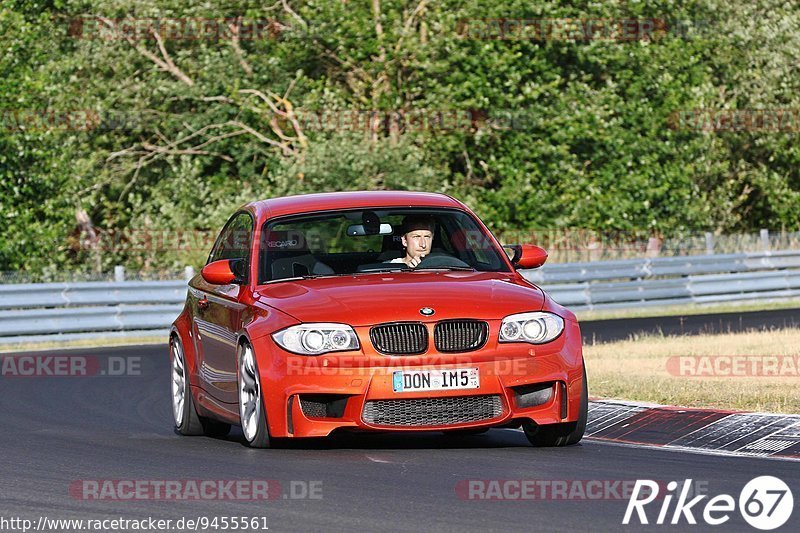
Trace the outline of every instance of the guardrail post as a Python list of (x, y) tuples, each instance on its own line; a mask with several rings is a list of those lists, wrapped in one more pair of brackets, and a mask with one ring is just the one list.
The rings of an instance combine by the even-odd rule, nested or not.
[(761, 229), (760, 232), (760, 237), (762, 245), (762, 249), (766, 252), (770, 250), (769, 232), (768, 229)]
[(184, 272), (184, 277), (187, 282), (189, 281), (194, 277), (195, 273), (194, 268), (191, 266), (186, 266)]
[(119, 266), (119, 265), (114, 267), (114, 278), (115, 282), (124, 282), (125, 280), (125, 270), (124, 266)]
[(710, 255), (714, 254), (714, 238), (713, 233), (709, 232), (705, 232), (705, 242), (706, 254)]

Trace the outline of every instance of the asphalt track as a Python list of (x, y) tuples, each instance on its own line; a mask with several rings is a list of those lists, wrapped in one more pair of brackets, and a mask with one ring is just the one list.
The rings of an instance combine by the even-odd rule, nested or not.
[[(182, 437), (173, 432), (169, 392), (169, 364), (165, 345), (58, 352), (81, 355), (122, 357), (141, 361), (140, 375), (79, 377), (0, 377), (0, 518), (94, 518), (170, 519), (233, 516), (264, 517), (270, 531), (640, 531), (645, 525), (620, 525), (628, 502), (609, 493), (609, 499), (591, 500), (579, 498), (505, 501), (467, 499), (455, 489), (469, 480), (630, 481), (641, 477), (665, 483), (693, 478), (710, 495), (731, 494), (736, 500), (743, 486), (754, 477), (773, 474), (787, 483), (800, 501), (800, 462), (754, 458), (712, 456), (650, 448), (614, 445), (587, 439), (577, 446), (557, 449), (533, 449), (518, 430), (492, 430), (485, 435), (454, 438), (432, 433), (412, 435), (348, 435), (321, 442), (301, 443), (287, 449), (253, 450), (245, 446), (237, 429), (226, 438)], [(70, 485), (85, 480), (276, 480), (282, 489), (274, 500), (130, 501), (85, 499), (70, 493)], [(321, 482), (321, 499), (292, 499), (290, 487), (309, 481)], [(732, 513), (724, 531), (754, 531), (736, 511)], [(677, 526), (648, 526), (651, 530), (705, 531), (710, 526), (692, 526), (683, 521)], [(800, 514), (797, 510), (782, 530), (797, 530)], [(651, 523), (657, 517), (659, 507), (647, 507)], [(702, 509), (694, 515), (702, 523)]]
[(667, 335), (693, 335), (738, 332), (755, 329), (760, 330), (777, 328), (800, 327), (800, 309), (778, 309), (774, 310), (669, 316), (663, 317), (650, 317), (581, 321), (581, 333), (585, 343), (598, 342), (607, 342), (626, 339), (633, 335), (644, 333), (653, 333)]

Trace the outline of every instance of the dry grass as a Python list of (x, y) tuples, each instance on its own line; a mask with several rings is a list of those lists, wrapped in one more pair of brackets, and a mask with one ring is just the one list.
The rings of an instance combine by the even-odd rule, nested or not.
[(112, 338), (80, 339), (65, 341), (47, 341), (41, 342), (19, 343), (0, 345), (0, 354), (7, 353), (15, 353), (31, 351), (57, 350), (61, 349), (80, 348), (112, 347), (121, 346), (141, 345), (162, 344), (166, 345), (168, 339), (162, 335), (160, 336), (126, 337)]
[(765, 412), (800, 413), (800, 378), (797, 371), (781, 377), (770, 376), (754, 377), (702, 377), (682, 376), (668, 370), (667, 361), (672, 356), (710, 356), (733, 355), (774, 356), (800, 356), (800, 329), (783, 329), (770, 331), (683, 337), (643, 336), (625, 341), (587, 345), (584, 348), (591, 397), (624, 399), (693, 407), (704, 407)]
[(793, 309), (800, 307), (800, 298), (785, 299), (716, 303), (685, 305), (687, 304), (673, 305), (634, 307), (627, 309), (609, 309), (576, 311), (577, 318), (581, 321), (627, 318), (679, 316), (718, 313), (749, 312), (770, 310)]

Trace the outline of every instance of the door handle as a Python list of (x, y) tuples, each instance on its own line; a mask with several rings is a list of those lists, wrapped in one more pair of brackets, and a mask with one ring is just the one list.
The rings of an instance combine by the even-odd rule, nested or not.
[(205, 295), (199, 300), (198, 301), (198, 306), (199, 308), (204, 310), (208, 308), (209, 304), (209, 302), (206, 296)]

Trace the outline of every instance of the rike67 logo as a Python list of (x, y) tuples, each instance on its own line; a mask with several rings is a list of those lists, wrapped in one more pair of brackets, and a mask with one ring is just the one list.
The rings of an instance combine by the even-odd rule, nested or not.
[[(649, 524), (652, 516), (648, 517), (645, 507), (657, 499), (661, 502), (655, 524), (679, 524), (684, 520), (689, 524), (697, 524), (696, 512), (706, 524), (714, 526), (725, 524), (737, 508), (737, 502), (732, 495), (724, 494), (717, 495), (700, 505), (701, 501), (709, 496), (703, 494), (690, 498), (692, 479), (686, 479), (682, 485), (675, 481), (669, 482), (666, 486), (666, 494), (658, 494), (663, 485), (651, 480), (637, 480), (626, 509), (622, 523), (626, 525), (632, 523)], [(762, 530), (773, 530), (785, 524), (793, 513), (793, 495), (788, 485), (778, 478), (771, 476), (760, 476), (749, 481), (740, 492), (738, 499), (738, 509), (745, 521), (753, 527)], [(673, 509), (671, 504), (676, 495), (677, 500)]]

